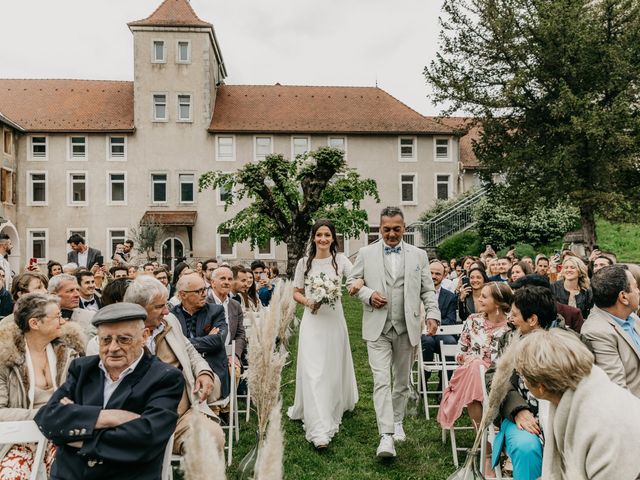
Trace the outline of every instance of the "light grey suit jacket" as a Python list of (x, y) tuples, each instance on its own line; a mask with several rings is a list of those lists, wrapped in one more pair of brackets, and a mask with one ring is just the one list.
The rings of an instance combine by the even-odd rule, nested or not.
[[(440, 321), (440, 313), (435, 296), (435, 291), (430, 271), (428, 258), (426, 252), (403, 242), (404, 255), (404, 312), (407, 331), (411, 345), (416, 346), (420, 341), (422, 323), (421, 319), (420, 304), (425, 305), (426, 317)], [(366, 285), (359, 290), (358, 297), (364, 305), (363, 320), (363, 338), (368, 341), (375, 341), (382, 333), (387, 318), (388, 308), (374, 309), (368, 301), (375, 290), (389, 297), (384, 264), (384, 245), (381, 241), (374, 244), (361, 248), (347, 281), (349, 286), (355, 279), (363, 278)]]
[[(612, 381), (627, 389), (637, 397), (640, 397), (640, 352), (630, 336), (623, 329), (606, 311), (594, 306), (591, 311), (581, 330), (581, 334), (585, 336), (591, 343), (595, 357), (595, 364), (604, 370)], [(640, 319), (636, 318), (636, 331), (640, 331)]]

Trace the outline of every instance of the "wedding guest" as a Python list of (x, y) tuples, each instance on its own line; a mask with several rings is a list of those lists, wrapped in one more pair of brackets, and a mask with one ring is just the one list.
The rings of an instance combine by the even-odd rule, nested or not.
[(63, 272), (62, 271), (62, 266), (59, 262), (52, 260), (50, 260), (47, 264), (48, 279), (49, 278), (58, 275)]
[(552, 284), (552, 290), (557, 300), (561, 303), (569, 305), (580, 309), (584, 318), (587, 318), (593, 304), (593, 295), (591, 289), (586, 265), (578, 257), (572, 256), (566, 256), (562, 263), (562, 270), (558, 277), (558, 281)]
[(466, 277), (462, 277), (461, 286), (458, 299), (458, 311), (461, 320), (466, 320), (469, 316), (469, 315), (477, 312), (482, 290), (485, 285), (488, 281), (485, 271), (481, 268), (477, 267), (471, 269)]
[(508, 272), (508, 276), (509, 282), (514, 282), (519, 279), (534, 272), (527, 262), (520, 261), (520, 262), (513, 264), (510, 268)]
[(125, 278), (119, 278), (111, 282), (103, 289), (102, 302), (103, 307), (109, 305), (122, 302), (127, 289), (132, 280)]
[(115, 265), (117, 266), (113, 266), (109, 269), (109, 273), (114, 281), (115, 280), (122, 278), (128, 278), (129, 274), (129, 267), (125, 265)]
[(549, 259), (545, 256), (541, 254), (536, 256), (535, 267), (535, 273), (545, 276), (549, 276), (550, 264)]
[[(0, 326), (0, 422), (11, 421), (32, 420), (37, 412), (49, 399), (57, 387), (65, 382), (70, 362), (83, 353), (86, 339), (82, 331), (77, 324), (67, 323), (61, 315), (57, 297), (41, 293), (30, 293), (19, 296), (13, 321)], [(23, 479), (29, 478), (33, 464), (34, 449), (32, 445), (18, 444), (0, 446), (0, 478)], [(45, 466), (49, 472), (53, 460), (55, 449), (51, 444), (45, 453)]]
[[(48, 281), (45, 275), (38, 271), (26, 271), (14, 276), (11, 291), (11, 296), (15, 305), (20, 298), (27, 293), (47, 293), (47, 289)], [(1, 319), (0, 322), (0, 326), (4, 325), (7, 323), (14, 322), (14, 316), (13, 312)]]
[(262, 305), (258, 297), (256, 284), (254, 279), (253, 272), (249, 269), (245, 269), (247, 276), (246, 280), (247, 282), (247, 287), (246, 291), (243, 295), (244, 303), (244, 307), (246, 311), (250, 311), (254, 313), (259, 313), (262, 309)]
[(536, 397), (550, 402), (548, 426), (544, 433), (545, 442), (541, 477), (545, 479), (591, 479), (595, 480), (626, 479), (637, 479), (640, 474), (640, 465), (637, 460), (640, 444), (640, 399), (611, 381), (602, 369), (593, 364), (594, 357), (575, 335), (558, 329), (534, 331), (520, 342), (516, 358), (516, 369), (523, 378), (530, 392)]
[(50, 279), (48, 286), (48, 292), (57, 296), (60, 300), (60, 307), (63, 317), (69, 321), (76, 322), (80, 324), (88, 338), (92, 338), (95, 334), (95, 329), (91, 323), (91, 320), (95, 312), (79, 308), (80, 296), (79, 286), (75, 276), (63, 273)]
[(507, 323), (507, 313), (510, 309), (513, 299), (512, 290), (506, 282), (490, 282), (483, 287), (478, 302), (478, 313), (472, 314), (465, 321), (462, 334), (459, 341), (461, 352), (455, 360), (461, 365), (456, 369), (449, 385), (444, 392), (437, 418), (441, 426), (447, 429), (451, 428), (466, 405), (470, 417), (475, 426), (479, 425), (482, 415), (483, 388), (480, 375), (480, 366), (489, 367), (496, 356), (498, 343), (501, 337), (506, 334), (509, 329)]

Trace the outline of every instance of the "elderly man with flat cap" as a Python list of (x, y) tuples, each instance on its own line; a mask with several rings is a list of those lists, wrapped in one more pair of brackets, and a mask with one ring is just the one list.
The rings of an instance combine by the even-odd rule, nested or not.
[(177, 410), (184, 388), (183, 375), (179, 370), (162, 362), (144, 347), (149, 334), (144, 324), (148, 312), (139, 305), (128, 303), (116, 303), (103, 308), (93, 318), (93, 323), (97, 328), (100, 354), (77, 359), (70, 365), (67, 380), (53, 395), (49, 401), (36, 415), (35, 420), (43, 434), (58, 447), (50, 479), (55, 480), (96, 480), (116, 478), (120, 480), (160, 480), (165, 447), (176, 426)]

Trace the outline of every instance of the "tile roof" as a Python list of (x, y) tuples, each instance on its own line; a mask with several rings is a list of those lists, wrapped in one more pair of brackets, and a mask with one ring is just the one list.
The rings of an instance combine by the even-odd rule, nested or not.
[(479, 140), (480, 134), (480, 125), (472, 125), (472, 119), (464, 117), (428, 117), (433, 120), (457, 131), (458, 134), (461, 135), (459, 142), (460, 156), (460, 160), (464, 167), (470, 169), (476, 169), (481, 167), (477, 158), (473, 150), (473, 142)]
[(134, 131), (133, 96), (133, 82), (93, 80), (49, 79), (42, 80), (26, 79), (0, 79), (0, 111), (27, 131), (44, 132), (69, 132)]
[(217, 92), (214, 114), (209, 128), (209, 132), (255, 132), (320, 133), (429, 134), (438, 133), (449, 134), (453, 132), (452, 128), (425, 117), (407, 106), (380, 88), (373, 87), (295, 86), (273, 85), (222, 85)]
[(162, 4), (148, 17), (144, 19), (128, 23), (128, 27), (137, 26), (164, 27), (172, 26), (175, 27), (201, 27), (210, 28), (212, 25), (198, 18), (188, 0), (164, 0)]
[(152, 223), (169, 226), (191, 226), (195, 225), (197, 218), (197, 211), (154, 211), (150, 210), (145, 212), (141, 220), (141, 224), (148, 223)]

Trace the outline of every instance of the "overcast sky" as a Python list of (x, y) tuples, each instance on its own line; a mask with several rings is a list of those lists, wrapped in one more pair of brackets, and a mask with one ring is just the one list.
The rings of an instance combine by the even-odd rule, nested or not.
[[(191, 4), (200, 18), (214, 25), (228, 72), (227, 84), (351, 85), (380, 87), (421, 113), (432, 116), (439, 109), (431, 104), (422, 70), (435, 55), (437, 47), (438, 17), (443, 0), (313, 0), (192, 0)], [(0, 76), (4, 78), (73, 78), (133, 80), (132, 35), (126, 26), (126, 22), (146, 18), (163, 0), (3, 0), (0, 34)]]

